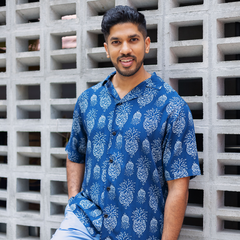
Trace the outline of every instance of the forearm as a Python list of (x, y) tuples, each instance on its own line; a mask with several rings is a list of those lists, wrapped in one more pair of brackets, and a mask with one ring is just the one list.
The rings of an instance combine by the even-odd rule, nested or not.
[(188, 185), (187, 183), (187, 187), (182, 188), (178, 188), (176, 187), (172, 190), (169, 193), (166, 201), (164, 215), (164, 222), (162, 240), (177, 240), (181, 229), (187, 204), (188, 200)]
[(67, 174), (68, 196), (69, 200), (70, 198), (75, 196), (80, 192), (84, 176), (85, 166), (85, 164), (81, 164), (70, 161), (67, 156), (66, 164)]

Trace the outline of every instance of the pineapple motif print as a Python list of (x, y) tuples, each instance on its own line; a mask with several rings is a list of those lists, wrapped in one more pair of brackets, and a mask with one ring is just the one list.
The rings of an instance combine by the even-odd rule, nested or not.
[(174, 133), (179, 136), (181, 135), (185, 127), (186, 123), (185, 119), (185, 115), (183, 111), (181, 111), (178, 117), (173, 123), (173, 133)]
[(85, 112), (88, 107), (88, 94), (87, 92), (83, 92), (79, 99), (79, 106), (81, 110), (82, 113), (86, 113)]
[(191, 169), (192, 169), (193, 175), (199, 175), (200, 174), (200, 170), (199, 165), (194, 162)]
[(105, 127), (105, 124), (106, 118), (103, 114), (99, 119), (98, 121), (98, 125), (97, 125), (99, 129), (101, 129)]
[(149, 161), (146, 157), (142, 157), (137, 160), (137, 177), (141, 182), (144, 185), (147, 180), (149, 173), (150, 165)]
[(111, 99), (106, 89), (103, 89), (100, 93), (100, 105), (103, 109), (105, 112), (111, 104)]
[(163, 95), (159, 97), (155, 103), (156, 106), (159, 107), (163, 106), (165, 103), (167, 99), (167, 96), (165, 95)]
[(100, 192), (100, 185), (97, 183), (95, 183), (91, 186), (90, 191), (90, 195), (93, 202), (98, 205), (98, 200)]
[(186, 149), (187, 153), (195, 159), (197, 156), (197, 148), (195, 138), (195, 134), (193, 129), (191, 132), (190, 130), (186, 136), (184, 141), (186, 145)]
[(90, 158), (88, 158), (86, 164), (86, 169), (85, 167), (86, 174), (85, 172), (86, 178), (86, 182), (88, 185), (91, 176), (92, 164), (92, 159)]
[(131, 236), (130, 236), (125, 232), (122, 233), (122, 231), (117, 237), (116, 235), (117, 240), (131, 240)]
[(75, 133), (75, 134), (79, 134), (81, 130), (80, 125), (82, 122), (80, 117), (77, 111), (74, 111), (73, 116), (73, 121), (72, 128)]
[(74, 138), (73, 136), (72, 141), (72, 146), (73, 150), (76, 150), (76, 148), (78, 144), (78, 141), (75, 136)]
[(90, 99), (90, 102), (91, 106), (95, 106), (97, 103), (97, 95), (93, 94)]
[(97, 110), (95, 109), (90, 110), (87, 114), (86, 119), (86, 125), (88, 132), (89, 136), (90, 135), (93, 128), (95, 124), (95, 119), (97, 114)]
[(159, 166), (157, 170), (158, 171), (158, 175), (160, 180), (161, 186), (163, 187), (165, 181), (164, 180), (163, 170), (163, 166)]
[(156, 168), (153, 172), (152, 178), (154, 183), (158, 183), (160, 181), (158, 173), (158, 171)]
[(118, 212), (118, 208), (116, 206), (112, 205), (108, 205), (104, 210), (103, 214), (108, 216), (105, 218), (104, 219), (104, 227), (108, 230), (109, 234), (110, 234), (117, 225)]
[(150, 152), (150, 143), (148, 139), (146, 138), (142, 143), (142, 148), (145, 154), (149, 154)]
[(167, 93), (169, 93), (174, 90), (172, 88), (169, 84), (165, 83), (164, 84), (164, 88), (165, 88)]
[(96, 180), (100, 178), (100, 166), (97, 164), (96, 164), (93, 170), (93, 175), (95, 180)]
[(182, 178), (188, 176), (188, 173), (186, 169), (188, 169), (187, 166), (186, 159), (180, 158), (179, 159), (174, 161), (174, 164), (170, 167), (172, 168), (171, 171), (174, 176), (175, 179)]
[(148, 240), (160, 240), (158, 238), (154, 236), (150, 236), (150, 237), (146, 239)]
[(127, 229), (128, 229), (130, 225), (129, 221), (129, 217), (124, 213), (121, 219), (121, 227), (126, 230)]
[(134, 165), (132, 161), (130, 160), (129, 160), (125, 167), (125, 175), (127, 176), (131, 176), (134, 172)]
[(108, 129), (110, 133), (112, 130), (113, 117), (114, 111), (112, 111), (109, 113), (108, 120)]
[(182, 142), (178, 140), (175, 144), (174, 147), (174, 156), (178, 156), (181, 155), (183, 149), (182, 148)]
[(122, 144), (123, 136), (119, 133), (116, 139), (116, 148), (120, 150), (122, 148)]
[(79, 204), (79, 205), (85, 209), (88, 209), (92, 207), (93, 206), (95, 205), (90, 201), (88, 200), (81, 200)]
[(141, 108), (152, 102), (154, 97), (155, 97), (158, 91), (156, 89), (150, 88), (145, 88), (144, 92), (142, 96), (138, 97), (137, 101), (140, 107)]
[(128, 206), (132, 203), (134, 195), (135, 189), (135, 183), (134, 183), (130, 180), (125, 180), (120, 184), (119, 191), (120, 195), (119, 198), (119, 202), (127, 209)]
[(165, 167), (168, 163), (170, 159), (172, 153), (171, 152), (171, 144), (172, 143), (168, 142), (165, 147), (165, 149), (163, 155), (163, 162), (165, 165)]
[(142, 189), (141, 188), (138, 192), (137, 197), (137, 201), (141, 204), (143, 204), (146, 200), (146, 192)]
[(86, 143), (85, 138), (80, 138), (79, 142), (80, 140), (78, 151), (83, 154), (85, 154), (87, 146)]
[(127, 122), (129, 114), (131, 113), (132, 106), (128, 103), (124, 103), (126, 104), (122, 104), (117, 107), (116, 114), (116, 119), (115, 121), (118, 126), (119, 126), (120, 130), (121, 130), (125, 123)]
[(97, 158), (98, 162), (99, 160), (102, 156), (104, 152), (104, 148), (106, 140), (106, 136), (102, 133), (101, 132), (97, 132), (95, 136), (93, 138), (93, 155)]
[(137, 111), (133, 116), (131, 123), (134, 125), (136, 125), (140, 123), (141, 121), (141, 117), (142, 115), (140, 111)]
[(89, 219), (87, 215), (86, 215), (82, 209), (79, 209), (81, 210), (76, 212), (75, 210), (75, 214), (81, 222), (85, 225), (87, 225), (89, 223)]
[(107, 159), (105, 162), (104, 160), (102, 167), (102, 171), (101, 180), (104, 182), (106, 182), (107, 168), (109, 162)]
[(114, 200), (116, 196), (115, 189), (116, 188), (112, 185), (111, 184), (110, 190), (108, 192), (108, 196), (110, 200)]
[(159, 199), (160, 195), (158, 187), (151, 185), (149, 189), (149, 206), (153, 209), (154, 213), (156, 213), (158, 208)]
[(193, 118), (191, 112), (189, 110), (188, 114), (189, 124), (189, 126), (194, 126)]
[(138, 234), (139, 239), (143, 233), (146, 229), (147, 215), (148, 212), (143, 209), (139, 208), (138, 208), (134, 211), (133, 212), (132, 216), (133, 224), (133, 228), (134, 232), (136, 232), (137, 236)]
[(152, 154), (154, 162), (156, 163), (162, 159), (162, 151), (161, 144), (162, 146), (160, 138), (156, 139), (154, 139), (152, 145)]
[(99, 83), (93, 86), (92, 88), (94, 91), (95, 93), (102, 85), (102, 83), (100, 81)]
[(123, 163), (123, 154), (119, 152), (112, 154), (113, 161), (114, 162), (110, 164), (108, 170), (108, 174), (111, 178), (114, 182), (120, 174), (121, 172), (121, 166)]
[(91, 211), (90, 215), (95, 218), (100, 216), (102, 213), (103, 212), (99, 209), (95, 209), (97, 210)]
[(98, 218), (94, 220), (92, 221), (94, 222), (92, 222), (95, 227), (98, 231), (101, 231), (102, 225), (102, 220), (103, 220), (101, 216), (100, 218)]
[(129, 153), (132, 158), (137, 151), (138, 149), (138, 144), (140, 133), (137, 129), (133, 128), (130, 129), (126, 132), (124, 137), (125, 139), (125, 150)]
[(87, 145), (87, 150), (88, 154), (90, 154), (92, 149), (91, 142), (88, 138)]
[(155, 217), (153, 217), (150, 222), (150, 232), (152, 233), (156, 233), (158, 230), (158, 222)]
[(145, 115), (145, 119), (143, 123), (143, 127), (146, 131), (148, 135), (148, 136), (156, 130), (158, 126), (158, 123), (160, 119), (162, 114), (161, 114), (160, 110), (152, 108), (153, 109), (147, 110), (147, 112), (143, 115)]
[(170, 99), (170, 101), (166, 108), (166, 111), (170, 116), (177, 117), (178, 115), (181, 110), (182, 106), (184, 105), (184, 101), (181, 99), (177, 97), (172, 97), (174, 98)]

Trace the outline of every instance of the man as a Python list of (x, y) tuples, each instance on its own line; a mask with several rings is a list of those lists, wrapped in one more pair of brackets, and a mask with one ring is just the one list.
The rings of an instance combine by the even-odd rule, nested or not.
[(66, 148), (68, 154), (67, 163), (67, 176), (69, 196), (69, 200), (64, 221), (53, 239), (112, 239), (177, 240), (181, 228), (188, 199), (188, 187), (190, 178), (200, 174), (192, 115), (187, 105), (174, 90), (154, 73), (150, 74), (143, 68), (144, 55), (148, 53), (150, 48), (150, 39), (147, 35), (145, 18), (142, 14), (127, 6), (118, 6), (105, 13), (102, 22), (102, 31), (105, 37), (104, 47), (116, 70), (103, 81), (82, 93), (77, 102), (74, 112), (71, 137)]

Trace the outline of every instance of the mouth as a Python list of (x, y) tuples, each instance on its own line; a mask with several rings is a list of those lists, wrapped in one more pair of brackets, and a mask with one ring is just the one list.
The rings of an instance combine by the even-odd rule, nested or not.
[(134, 59), (132, 58), (129, 58), (125, 59), (121, 59), (119, 60), (122, 66), (126, 68), (126, 67), (130, 67), (133, 63)]

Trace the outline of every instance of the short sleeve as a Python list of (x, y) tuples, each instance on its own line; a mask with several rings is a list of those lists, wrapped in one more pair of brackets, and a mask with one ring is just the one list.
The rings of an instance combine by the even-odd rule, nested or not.
[(72, 161), (78, 163), (83, 163), (85, 162), (85, 158), (87, 142), (87, 138), (85, 130), (83, 124), (81, 111), (80, 106), (80, 98), (79, 98), (75, 106), (75, 108), (73, 114), (73, 120), (71, 134), (69, 141), (65, 149), (65, 150), (68, 154), (68, 158)]
[(167, 181), (186, 177), (194, 177), (201, 174), (199, 164), (195, 134), (194, 125), (191, 112), (187, 104), (186, 103), (179, 108), (179, 105), (176, 109), (172, 110), (169, 116), (166, 128), (166, 134), (164, 139), (163, 156), (163, 165), (164, 169), (165, 177)]

